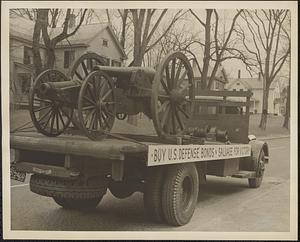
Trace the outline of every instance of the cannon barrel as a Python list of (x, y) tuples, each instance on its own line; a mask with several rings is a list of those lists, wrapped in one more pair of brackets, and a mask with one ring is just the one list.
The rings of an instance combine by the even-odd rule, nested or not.
[(58, 91), (64, 91), (80, 87), (80, 84), (76, 81), (71, 80), (71, 81), (52, 82), (46, 82), (41, 84), (38, 88), (38, 92), (43, 95), (46, 95), (57, 92)]
[(146, 67), (121, 67), (107, 66), (103, 66), (97, 65), (94, 70), (100, 70), (105, 72), (110, 76), (112, 77), (123, 78), (129, 79), (131, 76), (133, 72), (139, 72), (143, 73), (147, 76), (153, 79), (156, 73), (155, 69)]

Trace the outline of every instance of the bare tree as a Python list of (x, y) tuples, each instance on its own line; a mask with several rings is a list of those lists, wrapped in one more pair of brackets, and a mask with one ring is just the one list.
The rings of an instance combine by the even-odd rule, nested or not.
[[(203, 57), (202, 68), (200, 68), (201, 80), (201, 85), (202, 89), (211, 89), (216, 74), (221, 63), (226, 60), (233, 58), (244, 59), (244, 55), (237, 49), (234, 46), (234, 42), (231, 41), (232, 35), (236, 26), (236, 21), (243, 11), (244, 10), (238, 10), (232, 19), (229, 31), (226, 34), (223, 30), (223, 40), (219, 35), (220, 31), (219, 26), (219, 12), (215, 9), (206, 9), (206, 17), (203, 21), (194, 11), (190, 9), (190, 11), (199, 23), (202, 28), (204, 28), (204, 42), (198, 41), (197, 42), (203, 49)], [(209, 70), (210, 66), (212, 69), (209, 74)]]
[[(156, 45), (158, 44), (161, 39), (165, 36), (178, 19), (186, 13), (182, 13), (180, 9), (170, 21), (167, 27), (156, 39), (157, 40), (152, 41), (154, 34), (161, 22), (167, 12), (167, 9), (163, 9), (158, 13), (159, 10), (155, 9), (130, 9), (131, 14), (132, 16), (132, 20), (134, 28), (134, 39), (133, 60), (130, 66), (140, 66), (142, 63), (144, 55)], [(156, 12), (158, 15), (156, 19), (154, 17)]]
[[(55, 48), (58, 43), (67, 38), (70, 37), (76, 33), (82, 24), (86, 14), (87, 9), (80, 9), (78, 14), (80, 18), (79, 22), (76, 27), (69, 33), (69, 22), (72, 14), (74, 14), (74, 10), (68, 9), (66, 11), (64, 18), (62, 31), (57, 35), (51, 38), (48, 32), (49, 24), (52, 28), (57, 26), (58, 18), (62, 14), (59, 14), (60, 10), (42, 9), (36, 9), (36, 20), (34, 28), (33, 37), (32, 47), (33, 51), (33, 62), (35, 70), (36, 75), (40, 73), (44, 68), (48, 69), (49, 68), (53, 68), (55, 60)], [(44, 65), (43, 65), (40, 53), (40, 38), (41, 34), (46, 48), (46, 59)]]
[(290, 47), (289, 34), (285, 27), (289, 14), (289, 10), (277, 10), (252, 10), (254, 11), (245, 10), (241, 16), (246, 24), (247, 34), (244, 27), (240, 27), (237, 32), (244, 46), (248, 53), (248, 60), (253, 63), (251, 67), (252, 71), (260, 72), (263, 78), (263, 94), (262, 113), (259, 127), (266, 130), (268, 107), (269, 88), (282, 68), (290, 52)]

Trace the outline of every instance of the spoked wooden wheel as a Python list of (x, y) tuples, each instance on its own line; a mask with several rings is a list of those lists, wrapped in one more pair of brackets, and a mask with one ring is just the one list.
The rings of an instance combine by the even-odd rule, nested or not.
[(101, 71), (94, 71), (89, 74), (85, 80), (80, 90), (79, 96), (78, 107), (78, 116), (81, 128), (90, 139), (95, 140), (103, 137), (106, 132), (110, 131), (113, 125), (115, 119), (116, 105), (115, 106), (114, 88), (113, 83), (110, 78), (107, 74)]
[(62, 73), (56, 70), (49, 69), (43, 72), (36, 78), (32, 87), (31, 87), (29, 99), (29, 109), (32, 121), (38, 131), (47, 136), (57, 136), (64, 132), (64, 131), (69, 125), (71, 121), (73, 113), (73, 108), (67, 106), (63, 103), (53, 99), (50, 97), (45, 97), (39, 92), (39, 88), (42, 83), (49, 82), (59, 82), (68, 80), (66, 76)]
[(152, 86), (151, 108), (153, 121), (157, 134), (162, 137), (166, 137), (176, 135), (183, 133), (186, 128), (186, 122), (191, 116), (192, 108), (194, 97), (194, 84), (192, 68), (186, 56), (180, 52), (173, 52), (166, 56), (159, 67), (155, 76)]
[(87, 54), (83, 54), (80, 58), (75, 61), (73, 65), (68, 74), (69, 77), (70, 75), (70, 78), (75, 79), (83, 82), (90, 72), (91, 73), (96, 65), (106, 65), (106, 64), (103, 58), (97, 54), (95, 53), (85, 53)]

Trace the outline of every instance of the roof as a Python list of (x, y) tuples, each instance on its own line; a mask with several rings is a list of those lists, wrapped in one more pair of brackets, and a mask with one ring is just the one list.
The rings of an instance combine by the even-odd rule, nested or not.
[[(227, 84), (226, 89), (231, 89), (231, 88), (235, 83), (239, 82), (249, 90), (256, 89), (263, 89), (263, 81), (258, 79), (259, 78), (236, 78), (238, 79), (234, 79)], [(270, 89), (274, 89), (275, 87), (275, 82), (272, 82)]]
[[(89, 42), (106, 29), (111, 35), (117, 47), (125, 60), (127, 57), (124, 51), (119, 42), (117, 37), (111, 27), (107, 22), (101, 22), (103, 23), (98, 23), (83, 25), (77, 30), (75, 34), (57, 44), (56, 47), (61, 48), (67, 46), (87, 46)], [(25, 40), (26, 41), (32, 41), (32, 39), (35, 22), (25, 18), (21, 17), (10, 17), (10, 36)], [(62, 27), (58, 27), (56, 28), (48, 28), (48, 32), (50, 37), (57, 36), (62, 31)]]

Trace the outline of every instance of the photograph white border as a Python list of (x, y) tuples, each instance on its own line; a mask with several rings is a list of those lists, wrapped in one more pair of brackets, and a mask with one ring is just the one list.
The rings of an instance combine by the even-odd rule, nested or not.
[(115, 232), (67, 231), (11, 231), (10, 179), (9, 165), (10, 161), (9, 142), (9, 132), (10, 128), (9, 119), (9, 24), (9, 8), (39, 8), (48, 7), (65, 8), (71, 4), (73, 8), (153, 8), (153, 2), (149, 1), (60, 1), (1, 1), (1, 74), (2, 86), (1, 90), (2, 108), (2, 173), (3, 235), (3, 239), (81, 239), (85, 240), (96, 239), (106, 240), (113, 239), (144, 239), (163, 240), (167, 239), (186, 240), (220, 239), (233, 240), (239, 239), (248, 240), (260, 239), (265, 240), (296, 240), (298, 237), (298, 192), (298, 159), (297, 154), (298, 148), (297, 140), (298, 128), (297, 124), (298, 116), (298, 65), (297, 61), (298, 49), (298, 30), (297, 26), (298, 14), (297, 1), (207, 1), (203, 2), (197, 1), (178, 1), (174, 2), (168, 1), (155, 2), (155, 8), (168, 8), (179, 9), (188, 7), (191, 8), (212, 8), (225, 9), (254, 8), (258, 9), (265, 8), (279, 8), (290, 9), (292, 18), (291, 25), (292, 48), (291, 49), (291, 73), (292, 77), (291, 86), (290, 155), (291, 162), (290, 169), (290, 232), (182, 232), (133, 232), (121, 231)]

